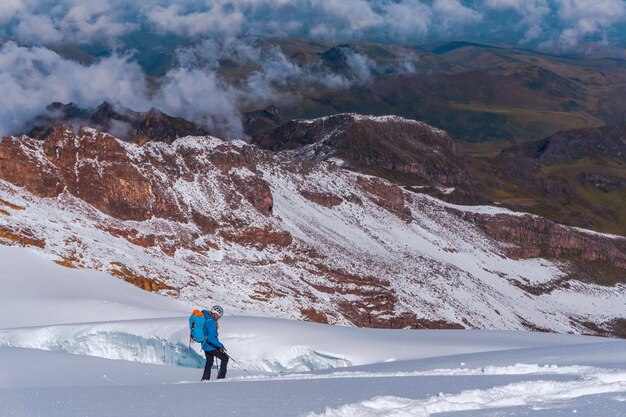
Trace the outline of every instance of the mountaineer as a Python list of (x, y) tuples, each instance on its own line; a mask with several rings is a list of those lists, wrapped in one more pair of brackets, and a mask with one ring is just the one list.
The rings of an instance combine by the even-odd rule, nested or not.
[(211, 369), (215, 358), (220, 359), (220, 364), (217, 376), (217, 379), (223, 379), (226, 375), (229, 357), (224, 346), (218, 339), (218, 320), (222, 317), (223, 313), (222, 307), (218, 305), (214, 305), (210, 311), (204, 310), (202, 312), (204, 316), (203, 335), (202, 348), (206, 357), (206, 361), (202, 381), (206, 380), (210, 380)]

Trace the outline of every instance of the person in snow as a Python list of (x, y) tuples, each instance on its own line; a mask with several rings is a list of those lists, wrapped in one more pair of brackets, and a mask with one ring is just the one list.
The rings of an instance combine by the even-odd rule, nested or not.
[(211, 308), (210, 312), (206, 310), (201, 311), (205, 316), (205, 321), (203, 329), (204, 335), (204, 339), (202, 344), (202, 348), (206, 357), (206, 361), (202, 381), (210, 379), (211, 371), (215, 357), (221, 361), (217, 377), (217, 379), (223, 379), (226, 375), (229, 357), (223, 344), (218, 340), (218, 321), (223, 314), (223, 309), (218, 304)]

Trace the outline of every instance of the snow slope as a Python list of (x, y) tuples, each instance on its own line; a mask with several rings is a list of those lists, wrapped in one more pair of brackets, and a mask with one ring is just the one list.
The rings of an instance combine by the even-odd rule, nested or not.
[(198, 383), (203, 363), (195, 346), (187, 348), (187, 317), (190, 306), (139, 289), (99, 272), (69, 270), (47, 261), (39, 252), (18, 248), (0, 247), (0, 260), (8, 273), (0, 274), (0, 314), (3, 318), (0, 334), (0, 416), (91, 416), (168, 417), (196, 415), (268, 416), (529, 416), (618, 416), (626, 410), (626, 341), (582, 336), (506, 331), (422, 330), (379, 330), (325, 325), (259, 317), (227, 316), (221, 320), (220, 335), (233, 358), (227, 380)]
[[(101, 142), (117, 148), (124, 163), (151, 185), (149, 191), (163, 193), (162, 204), (175, 206), (179, 216), (197, 212), (215, 221), (215, 232), (207, 232), (191, 219), (154, 216), (142, 221), (121, 220), (105, 214), (67, 190), (54, 198), (42, 198), (0, 179), (0, 200), (10, 203), (1, 209), (8, 215), (0, 215), (0, 230), (33, 235), (42, 242), (41, 252), (56, 261), (167, 285), (161, 292), (184, 301), (205, 304), (217, 298), (238, 314), (313, 320), (370, 327), (406, 327), (433, 326), (519, 330), (539, 328), (557, 332), (589, 333), (589, 322), (606, 329), (614, 319), (626, 316), (626, 285), (608, 287), (572, 280), (563, 282), (568, 265), (544, 259), (512, 259), (506, 256), (503, 245), (487, 237), (476, 225), (460, 216), (459, 210), (490, 215), (509, 212), (498, 208), (453, 206), (427, 196), (404, 191), (384, 181), (337, 168), (327, 163), (303, 165), (284, 156), (262, 151), (241, 142), (226, 143), (211, 137), (183, 137), (172, 144), (152, 143), (139, 147), (83, 129), (78, 136), (71, 136), (56, 149), (79, 158), (65, 169), (112, 181), (117, 171), (107, 171), (121, 163), (88, 153)], [(261, 212), (242, 194), (251, 194), (236, 185), (247, 182), (266, 185), (272, 196), (271, 214)], [(47, 167), (53, 166), (37, 141), (18, 143), (32, 160)], [(338, 198), (338, 205), (317, 204), (310, 195)], [(4, 138), (7, 145), (17, 138)], [(86, 175), (76, 175), (76, 183)]]
[(55, 264), (41, 252), (30, 249), (0, 245), (0, 255), (2, 270), (0, 281), (0, 328), (84, 322), (90, 322), (163, 317), (179, 315), (188, 310), (188, 305), (176, 300), (141, 291), (134, 286), (121, 280), (114, 279), (108, 274), (93, 270), (70, 269)]

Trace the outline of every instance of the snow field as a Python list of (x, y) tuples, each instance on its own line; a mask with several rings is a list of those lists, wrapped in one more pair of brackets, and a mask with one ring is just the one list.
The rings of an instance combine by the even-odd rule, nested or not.
[(519, 382), (496, 387), (485, 390), (471, 390), (463, 391), (457, 394), (447, 394), (441, 393), (434, 397), (416, 400), (412, 399), (387, 396), (382, 396), (358, 403), (346, 405), (336, 409), (328, 409), (322, 414), (311, 413), (307, 417), (352, 417), (356, 416), (367, 417), (385, 416), (390, 417), (427, 417), (437, 413), (521, 406), (540, 406), (546, 404), (552, 404), (591, 395), (626, 392), (626, 371), (606, 373), (601, 372), (588, 374), (576, 381), (544, 381)]
[(493, 411), (493, 416), (520, 416), (536, 413), (549, 417), (562, 413), (587, 417), (614, 416), (626, 409), (626, 341), (582, 336), (509, 331), (403, 330), (360, 329), (262, 317), (226, 316), (220, 321), (220, 338), (239, 365), (231, 363), (226, 381), (198, 382), (204, 361), (196, 345), (188, 346), (187, 317), (193, 306), (141, 290), (101, 272), (69, 269), (54, 264), (35, 250), (0, 247), (0, 258), (5, 274), (0, 275), (0, 416), (39, 417), (59, 416), (64, 417), (170, 417), (211, 414), (247, 417), (380, 416), (432, 416), (475, 417)]

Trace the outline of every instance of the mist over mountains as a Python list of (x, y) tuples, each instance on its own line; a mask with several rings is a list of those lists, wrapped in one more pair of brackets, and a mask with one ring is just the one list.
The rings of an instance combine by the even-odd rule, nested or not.
[[(626, 7), (620, 0), (589, 1), (539, 0), (528, 1), (492, 0), (477, 2), (453, 0), (417, 1), (318, 0), (314, 1), (224, 0), (209, 2), (151, 0), (139, 3), (124, 0), (84, 2), (65, 0), (59, 2), (14, 0), (0, 4), (0, 31), (3, 41), (0, 51), (0, 106), (6, 110), (0, 117), (0, 134), (15, 133), (52, 102), (75, 103), (83, 107), (95, 107), (104, 101), (145, 112), (151, 108), (194, 121), (215, 134), (229, 138), (243, 138), (242, 113), (277, 103), (299, 105), (311, 91), (326, 90), (346, 91), (381, 74), (407, 74), (431, 71), (430, 62), (424, 60), (415, 45), (457, 38), (490, 43), (504, 43), (551, 53), (586, 54), (599, 51), (609, 56), (623, 58), (623, 51), (619, 47), (623, 38)], [(395, 53), (383, 47), (378, 55), (367, 48), (373, 41), (383, 45), (402, 44), (403, 50)]]
[(581, 42), (613, 42), (623, 34), (625, 7), (621, 0), (586, 1), (582, 0), (487, 0), (481, 1), (455, 0), (311, 0), (225, 0), (209, 1), (174, 0), (148, 0), (140, 3), (124, 0), (81, 2), (74, 0), (49, 1), (11, 0), (0, 5), (0, 19), (5, 35), (25, 44), (43, 45), (103, 43), (116, 46), (128, 42), (133, 35), (147, 30), (194, 40), (207, 38), (237, 36), (243, 34), (270, 36), (302, 36), (311, 38), (423, 43), (458, 37), (484, 42), (504, 42), (543, 48), (573, 49)]

